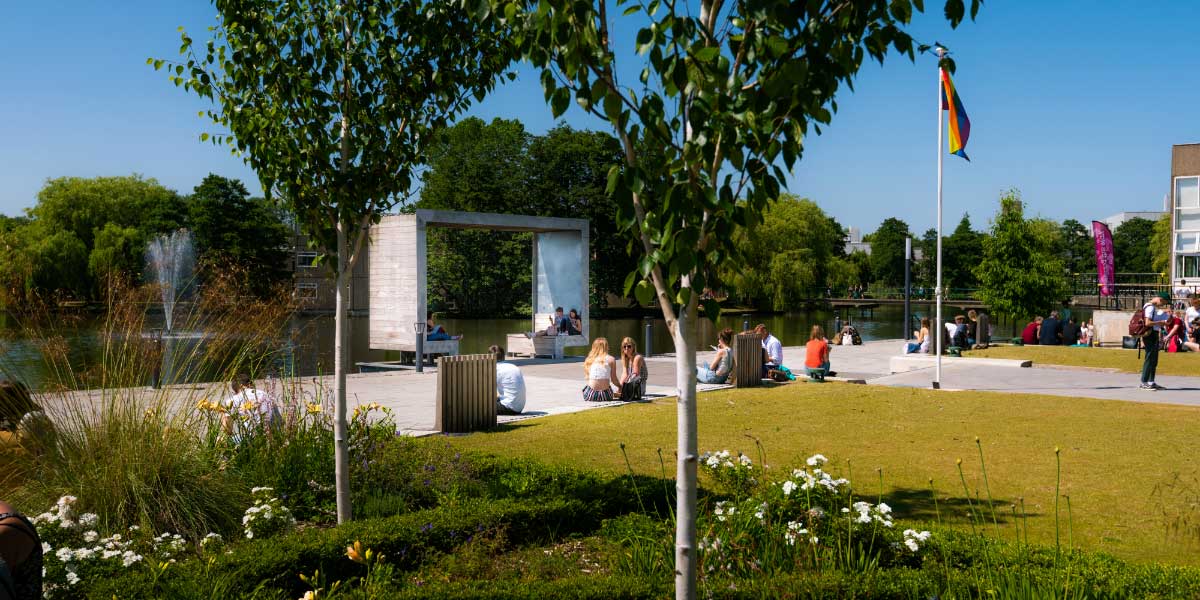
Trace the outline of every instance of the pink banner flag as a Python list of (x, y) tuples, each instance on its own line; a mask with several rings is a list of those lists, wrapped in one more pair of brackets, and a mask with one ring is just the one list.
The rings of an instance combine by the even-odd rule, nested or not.
[(1107, 224), (1099, 221), (1092, 221), (1094, 235), (1098, 280), (1101, 295), (1111, 297), (1114, 293), (1114, 272), (1115, 274), (1113, 244), (1111, 232)]

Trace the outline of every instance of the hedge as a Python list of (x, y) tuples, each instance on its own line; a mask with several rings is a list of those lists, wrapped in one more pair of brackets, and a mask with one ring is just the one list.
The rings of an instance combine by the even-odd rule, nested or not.
[(280, 589), (294, 599), (307, 589), (297, 576), (319, 569), (329, 581), (343, 580), (363, 574), (362, 567), (345, 558), (345, 547), (356, 540), (387, 557), (387, 561), (400, 569), (414, 569), (428, 554), (448, 551), (471, 539), (477, 533), (503, 527), (507, 539), (514, 544), (536, 543), (579, 532), (591, 531), (599, 525), (596, 507), (592, 504), (566, 499), (545, 499), (537, 502), (521, 502), (510, 500), (475, 500), (384, 518), (353, 521), (334, 528), (306, 529), (272, 539), (248, 541), (238, 545), (228, 554), (219, 554), (209, 562), (194, 560), (174, 565), (156, 583), (140, 569), (118, 578), (94, 584), (86, 595), (91, 598), (202, 598), (250, 594), (257, 588)]

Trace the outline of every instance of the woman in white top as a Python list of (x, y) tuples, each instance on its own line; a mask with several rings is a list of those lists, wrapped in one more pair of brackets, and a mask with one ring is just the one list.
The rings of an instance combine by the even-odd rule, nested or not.
[(594, 340), (590, 351), (584, 363), (584, 368), (587, 378), (587, 384), (582, 389), (582, 396), (585, 401), (604, 402), (613, 401), (613, 379), (612, 375), (615, 370), (615, 359), (609, 355), (609, 348), (607, 338), (599, 337)]

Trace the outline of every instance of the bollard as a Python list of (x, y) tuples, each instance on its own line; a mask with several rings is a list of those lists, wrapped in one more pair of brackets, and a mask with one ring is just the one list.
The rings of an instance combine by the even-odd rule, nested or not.
[(744, 312), (742, 316), (743, 318), (743, 327), (742, 331), (748, 331), (750, 328), (750, 314)]
[(652, 343), (653, 321), (653, 317), (645, 317), (644, 344), (644, 356), (648, 357), (652, 355)]
[(833, 332), (836, 335), (840, 335), (842, 328), (842, 320), (841, 316), (840, 311), (835, 313), (835, 320)]
[(425, 322), (418, 322), (413, 324), (416, 332), (416, 341), (415, 348), (416, 352), (415, 359), (415, 369), (417, 373), (423, 373), (424, 360), (423, 351), (423, 343), (425, 339)]

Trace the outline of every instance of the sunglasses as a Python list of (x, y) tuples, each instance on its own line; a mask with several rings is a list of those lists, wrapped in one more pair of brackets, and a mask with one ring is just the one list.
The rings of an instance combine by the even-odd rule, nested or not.
[(621, 347), (623, 348), (633, 348), (633, 345), (631, 344), (626, 344)]

